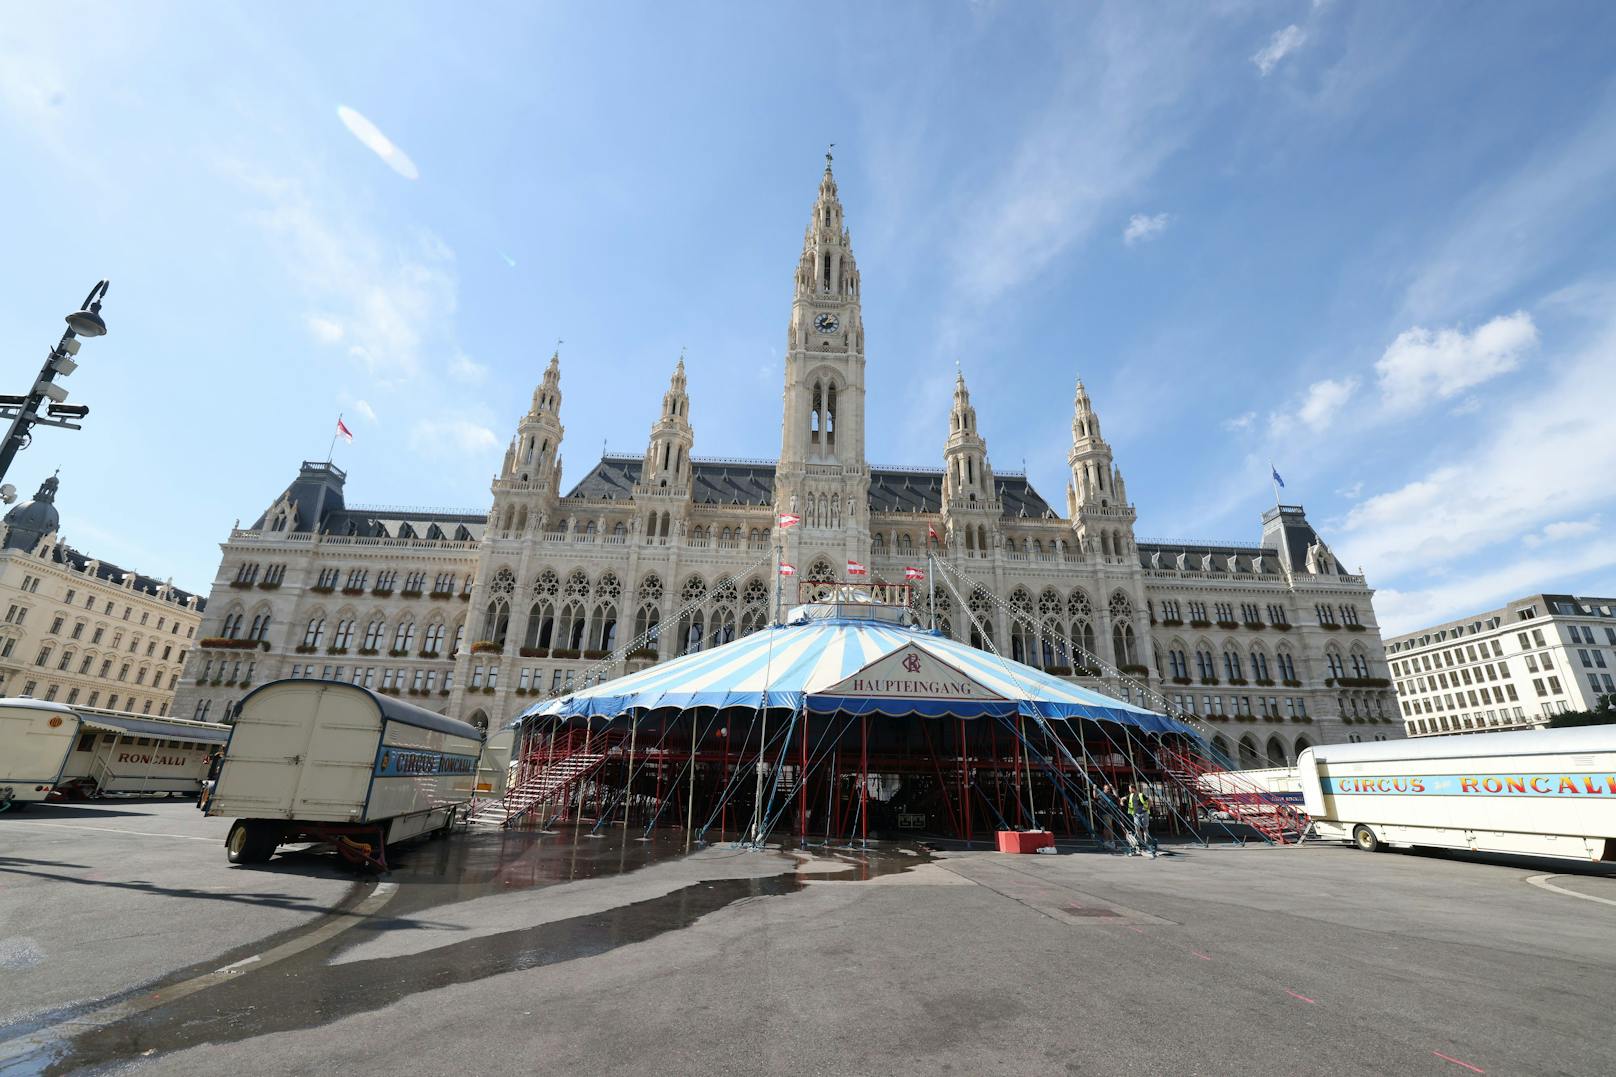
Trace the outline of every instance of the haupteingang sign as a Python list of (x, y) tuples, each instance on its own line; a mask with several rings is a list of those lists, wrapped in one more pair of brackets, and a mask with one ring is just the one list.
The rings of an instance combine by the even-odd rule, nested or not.
[(989, 689), (955, 667), (912, 643), (879, 659), (843, 680), (816, 693), (823, 696), (895, 699), (957, 700), (1003, 702), (1005, 697)]

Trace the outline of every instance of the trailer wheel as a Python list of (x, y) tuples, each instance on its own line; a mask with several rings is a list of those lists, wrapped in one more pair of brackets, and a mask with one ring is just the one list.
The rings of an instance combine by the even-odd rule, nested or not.
[(1368, 852), (1376, 852), (1382, 850), (1382, 844), (1378, 838), (1368, 826), (1359, 824), (1354, 827), (1352, 834), (1354, 843), (1358, 849)]
[(279, 844), (276, 834), (263, 821), (249, 820), (236, 820), (227, 838), (227, 859), (234, 864), (264, 863), (271, 858)]

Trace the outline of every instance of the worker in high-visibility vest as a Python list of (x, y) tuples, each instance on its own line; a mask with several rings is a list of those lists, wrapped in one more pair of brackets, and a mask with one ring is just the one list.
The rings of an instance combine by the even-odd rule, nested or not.
[(1148, 797), (1135, 786), (1130, 786), (1129, 794), (1125, 799), (1125, 809), (1132, 819), (1135, 839), (1137, 844), (1136, 854), (1141, 855), (1148, 848), (1153, 858), (1157, 853), (1150, 837), (1150, 815), (1151, 805)]

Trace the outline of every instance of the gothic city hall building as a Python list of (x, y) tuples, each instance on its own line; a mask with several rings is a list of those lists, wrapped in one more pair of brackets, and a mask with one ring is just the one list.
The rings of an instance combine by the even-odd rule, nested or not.
[[(866, 457), (865, 346), (860, 275), (828, 157), (794, 273), (779, 460), (769, 462), (696, 455), (695, 418), (681, 358), (654, 415), (643, 455), (606, 454), (570, 488), (562, 481), (562, 364), (553, 354), (491, 483), (492, 504), (485, 516), (350, 506), (342, 470), (306, 461), (295, 479), (249, 527), (232, 530), (174, 706), (179, 716), (223, 720), (251, 685), (289, 676), (352, 681), (491, 728), (510, 720), (541, 698), (756, 632), (793, 603), (804, 582), (848, 580), (900, 585), (914, 568), (929, 576), (910, 590), (919, 617), (947, 634), (1132, 701), (1197, 715), (1227, 755), (1244, 766), (1287, 764), (1308, 744), (1402, 735), (1365, 578), (1344, 571), (1297, 506), (1278, 505), (1263, 515), (1260, 541), (1241, 545), (1137, 541), (1134, 507), (1090, 394), (1076, 383), (1064, 516), (1018, 474), (995, 473), (963, 376), (956, 380), (950, 413), (938, 416), (942, 466), (873, 468)], [(798, 574), (776, 576), (777, 557)]]

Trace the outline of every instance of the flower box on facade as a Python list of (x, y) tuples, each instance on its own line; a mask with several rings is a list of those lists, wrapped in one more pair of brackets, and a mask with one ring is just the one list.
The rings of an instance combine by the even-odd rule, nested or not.
[(1253, 630), (1262, 630), (1266, 628), (1265, 623), (1260, 621), (1246, 621), (1242, 623), (1246, 629)]
[(1225, 629), (1233, 629), (1238, 627), (1238, 622), (1231, 620), (1223, 620), (1221, 619), (1216, 622), (1218, 627)]
[(1277, 714), (1263, 715), (1263, 719), (1265, 722), (1276, 723), (1283, 723), (1283, 717)]
[(375, 648), (366, 648), (362, 647), (358, 649), (357, 654), (363, 656), (375, 656), (380, 652)]
[(204, 676), (198, 676), (194, 682), (199, 686), (207, 684), (207, 678), (204, 674)]
[(1256, 716), (1251, 714), (1240, 714), (1236, 713), (1233, 717), (1236, 722), (1253, 722), (1256, 720)]
[(365, 593), (363, 587), (345, 587), (341, 589), (343, 594), (351, 596), (361, 595)]
[(446, 688), (444, 689), (440, 689), (438, 693), (441, 696), (447, 696), (451, 694), (451, 689)]
[(642, 648), (631, 652), (626, 656), (630, 660), (654, 660), (658, 657), (657, 652), (653, 649)]
[(251, 650), (260, 648), (260, 641), (252, 639), (247, 639), (216, 637), (209, 637), (199, 641), (198, 646), (205, 648), (241, 650)]
[(1120, 667), (1122, 673), (1135, 676), (1149, 676), (1150, 671), (1147, 666), (1139, 665), (1124, 665)]
[(1230, 678), (1227, 683), (1231, 686), (1247, 686), (1249, 682), (1244, 678)]
[(1205, 628), (1210, 627), (1211, 623), (1210, 621), (1203, 619), (1191, 619), (1189, 622), (1189, 626), (1195, 628)]
[(223, 677), (216, 677), (212, 679), (211, 684), (213, 686), (220, 686), (223, 682)]
[(388, 652), (390, 657), (409, 657), (409, 652), (407, 648), (390, 648)]
[(485, 686), (480, 690), (484, 694), (494, 694), (496, 690), (495, 687), (489, 686)]
[(1320, 627), (1326, 630), (1333, 631), (1339, 630), (1341, 626), (1334, 623), (1321, 623)]
[(252, 581), (244, 580), (233, 580), (227, 585), (231, 588), (236, 589), (249, 589), (253, 586)]
[(1289, 623), (1283, 622), (1278, 622), (1270, 626), (1279, 631), (1290, 631), (1292, 626)]
[(1360, 632), (1367, 631), (1367, 626), (1359, 623), (1346, 624), (1345, 629), (1348, 631)]
[(440, 656), (435, 652), (431, 652), (423, 650), (417, 653), (417, 657), (425, 659), (435, 659)]
[(1384, 688), (1389, 687), (1391, 682), (1386, 678), (1371, 677), (1369, 678), (1337, 678), (1334, 682), (1336, 686), (1344, 688)]
[(300, 644), (295, 647), (295, 653), (302, 654), (309, 654), (314, 653), (316, 649), (313, 645), (304, 644)]
[(1302, 688), (1302, 681), (1291, 679), (1286, 679), (1282, 681), (1283, 686), (1290, 688)]
[(578, 659), (581, 653), (575, 649), (569, 649), (557, 648), (552, 650), (551, 657), (557, 659)]
[(1075, 667), (1072, 672), (1072, 676), (1078, 678), (1096, 678), (1100, 676), (1099, 670), (1083, 667)]
[(609, 652), (600, 650), (586, 650), (582, 652), (583, 659), (597, 661), (606, 658)]
[(1221, 714), (1208, 714), (1203, 716), (1206, 720), (1216, 722), (1224, 722), (1228, 720), (1228, 716)]
[(1173, 627), (1182, 626), (1184, 622), (1181, 618), (1164, 618), (1160, 621), (1160, 625)]
[(1210, 686), (1216, 686), (1220, 684), (1219, 679), (1215, 677), (1201, 677), (1199, 682), (1203, 685)]
[(1191, 678), (1187, 677), (1172, 677), (1172, 683), (1180, 685), (1188, 685), (1192, 683)]
[(280, 588), (281, 584), (280, 581), (270, 581), (266, 580), (257, 584), (257, 588), (264, 590), (271, 590)]
[(389, 587), (375, 587), (372, 592), (373, 595), (383, 597), (390, 596), (393, 592), (393, 588)]
[(520, 657), (527, 658), (545, 658), (550, 656), (550, 652), (549, 648), (539, 647), (520, 647), (518, 651)]
[(329, 647), (326, 653), (329, 655), (346, 655), (349, 650), (345, 647)]
[(331, 586), (326, 586), (316, 585), (309, 588), (311, 592), (319, 594), (329, 594), (334, 593), (335, 588)]
[(501, 644), (490, 640), (479, 640), (473, 642), (470, 649), (472, 654), (502, 654), (503, 649)]
[(470, 596), (471, 598), (470, 592), (463, 592), (458, 595), (458, 597), (460, 600), (469, 602)]
[(1267, 687), (1275, 686), (1275, 682), (1271, 679), (1261, 678), (1257, 678), (1254, 683), (1258, 686)]
[(1311, 716), (1305, 715), (1297, 715), (1295, 716), (1291, 716), (1290, 721), (1301, 723), (1311, 723), (1312, 719)]
[(420, 589), (409, 589), (407, 588), (400, 591), (400, 596), (404, 598), (417, 598), (422, 597), (423, 593)]

